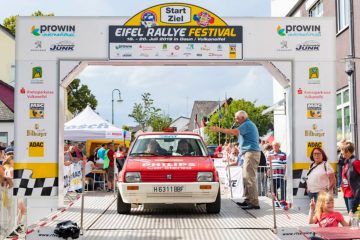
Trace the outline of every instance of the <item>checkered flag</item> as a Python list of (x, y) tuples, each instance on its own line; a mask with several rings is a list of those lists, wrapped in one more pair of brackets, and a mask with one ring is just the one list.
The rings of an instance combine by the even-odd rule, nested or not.
[(293, 195), (296, 196), (307, 196), (306, 187), (305, 183), (303, 180), (304, 176), (305, 178), (308, 171), (309, 170), (300, 169), (298, 170), (293, 170)]
[(32, 196), (34, 197), (39, 196), (58, 196), (58, 178), (38, 178), (36, 179), (32, 178), (32, 170), (24, 169), (19, 170), (14, 170), (14, 181), (13, 196)]

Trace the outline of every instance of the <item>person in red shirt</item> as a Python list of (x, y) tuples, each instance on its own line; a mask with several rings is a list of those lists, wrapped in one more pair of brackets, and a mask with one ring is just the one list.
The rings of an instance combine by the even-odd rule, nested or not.
[(339, 222), (342, 226), (349, 226), (349, 223), (344, 220), (344, 218), (341, 213), (337, 212), (334, 211), (334, 201), (333, 194), (330, 192), (320, 191), (317, 200), (316, 205), (313, 197), (311, 200), (310, 205), (310, 209), (308, 218), (309, 224), (319, 224), (320, 227), (338, 227)]
[(109, 159), (109, 167), (106, 169), (107, 173), (107, 180), (108, 190), (106, 191), (110, 192), (114, 191), (114, 146), (113, 144), (109, 144), (109, 151), (108, 149), (107, 155)]
[(360, 160), (355, 159), (353, 154), (355, 150), (355, 146), (351, 141), (347, 141), (341, 145), (341, 153), (344, 159), (345, 159), (343, 168), (342, 173), (342, 185), (341, 185), (347, 210), (349, 212), (355, 213), (360, 202)]

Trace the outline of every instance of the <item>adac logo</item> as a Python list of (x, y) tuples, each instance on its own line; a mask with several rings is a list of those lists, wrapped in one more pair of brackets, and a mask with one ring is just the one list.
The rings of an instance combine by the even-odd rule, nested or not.
[(40, 141), (33, 141), (28, 143), (28, 156), (31, 157), (44, 157), (44, 142)]
[(284, 37), (282, 36), (286, 36), (285, 29), (283, 28), (279, 25), (277, 27), (277, 31), (278, 35)]
[(157, 22), (157, 16), (155, 12), (148, 10), (146, 10), (141, 16), (141, 25), (147, 28), (157, 26), (156, 20)]
[(315, 142), (308, 142), (306, 143), (307, 153), (307, 157), (310, 157), (311, 153), (314, 148), (318, 148), (323, 149), (323, 142), (319, 142), (315, 141), (317, 142), (313, 141)]
[(32, 34), (35, 36), (40, 36), (40, 32), (39, 34), (40, 29), (35, 27), (34, 24), (31, 29)]
[(36, 66), (38, 67), (33, 67), (32, 70), (32, 79), (37, 79), (42, 78), (42, 67)]
[(213, 24), (215, 20), (208, 12), (202, 11), (192, 17), (194, 18), (193, 19), (199, 26), (206, 27), (210, 24)]

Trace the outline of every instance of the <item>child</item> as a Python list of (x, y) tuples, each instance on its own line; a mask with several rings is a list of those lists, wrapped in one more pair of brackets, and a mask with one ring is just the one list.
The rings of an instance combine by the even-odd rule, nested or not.
[(342, 226), (349, 226), (349, 225), (344, 219), (340, 212), (335, 212), (334, 209), (334, 199), (332, 193), (328, 192), (320, 191), (318, 197), (316, 204), (316, 206), (314, 200), (312, 197), (310, 204), (309, 217), (308, 215), (309, 224), (316, 224), (318, 223), (320, 227), (338, 227), (338, 223), (341, 223)]

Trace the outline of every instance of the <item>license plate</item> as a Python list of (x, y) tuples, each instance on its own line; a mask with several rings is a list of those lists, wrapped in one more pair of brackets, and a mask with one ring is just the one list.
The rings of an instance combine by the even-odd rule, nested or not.
[(184, 190), (184, 186), (157, 186), (153, 187), (153, 192), (156, 193), (174, 193), (183, 192)]

